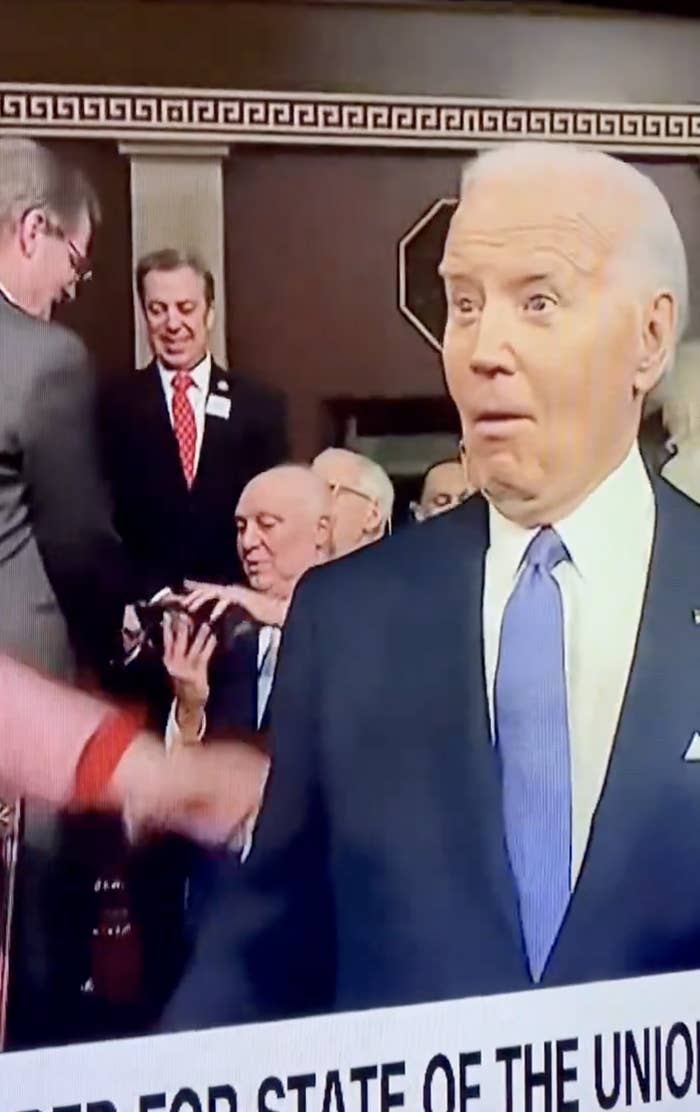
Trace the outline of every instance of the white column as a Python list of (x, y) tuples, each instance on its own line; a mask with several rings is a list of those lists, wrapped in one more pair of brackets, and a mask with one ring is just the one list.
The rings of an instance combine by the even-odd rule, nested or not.
[[(212, 351), (216, 360), (226, 365), (224, 241), (224, 210), (222, 160), (230, 153), (227, 145), (172, 144), (155, 142), (120, 143), (120, 153), (130, 158), (132, 253), (134, 269), (139, 258), (146, 253), (166, 247), (198, 252), (214, 275), (216, 297), (215, 321), (212, 337)], [(136, 366), (142, 366), (150, 360), (150, 353), (137, 294), (134, 288)]]

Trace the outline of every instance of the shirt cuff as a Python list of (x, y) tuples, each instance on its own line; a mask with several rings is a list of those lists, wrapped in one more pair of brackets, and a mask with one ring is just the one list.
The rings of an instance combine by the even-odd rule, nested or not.
[[(166, 726), (165, 735), (165, 746), (166, 752), (170, 752), (175, 746), (184, 744), (181, 730), (177, 721), (177, 700), (173, 698)], [(206, 731), (206, 712), (203, 710), (201, 719), (196, 738), (196, 742), (201, 742)]]

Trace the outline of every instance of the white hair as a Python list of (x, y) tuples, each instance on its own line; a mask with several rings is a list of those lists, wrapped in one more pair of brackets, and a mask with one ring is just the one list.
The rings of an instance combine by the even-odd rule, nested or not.
[(599, 151), (568, 143), (523, 142), (503, 145), (479, 155), (464, 167), (461, 185), (462, 199), (475, 183), (490, 175), (516, 172), (520, 168), (540, 165), (552, 175), (559, 169), (580, 172), (588, 166), (607, 175), (611, 190), (619, 191), (624, 206), (624, 195), (633, 195), (639, 204), (640, 218), (624, 245), (624, 263), (632, 264), (636, 277), (643, 277), (643, 294), (647, 297), (652, 290), (667, 289), (674, 297), (676, 308), (675, 334), (663, 368), (665, 373), (673, 362), (675, 351), (687, 327), (689, 312), (688, 267), (685, 249), (679, 228), (663, 193), (649, 177), (623, 161)]
[(312, 466), (323, 460), (330, 460), (334, 458), (342, 458), (353, 463), (358, 488), (376, 503), (381, 517), (381, 523), (384, 527), (390, 522), (393, 510), (395, 493), (393, 485), (387, 473), (380, 465), (370, 458), (343, 448), (327, 448), (314, 458)]
[(248, 489), (273, 476), (297, 483), (304, 492), (303, 507), (311, 511), (311, 515), (318, 518), (330, 516), (331, 502), (328, 486), (308, 465), (293, 463), (283, 463), (258, 474), (249, 481), (241, 495), (241, 499)]
[(672, 439), (678, 445), (700, 433), (700, 340), (692, 340), (681, 344), (677, 351), (672, 375), (669, 376), (663, 399), (662, 409), (664, 426)]

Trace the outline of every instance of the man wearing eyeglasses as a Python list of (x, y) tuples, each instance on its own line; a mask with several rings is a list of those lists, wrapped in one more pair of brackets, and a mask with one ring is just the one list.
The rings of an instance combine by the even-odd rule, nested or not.
[[(93, 427), (93, 376), (84, 345), (74, 334), (50, 320), (54, 305), (74, 297), (78, 284), (88, 276), (90, 240), (100, 219), (98, 199), (79, 170), (61, 161), (52, 151), (27, 139), (0, 138), (0, 649), (56, 678), (72, 681), (84, 665), (100, 667), (109, 657), (131, 589), (120, 542), (110, 523), (109, 507), (100, 478)], [(67, 895), (60, 877), (67, 874), (66, 829), (36, 805), (25, 808), (23, 845), (19, 863), (12, 966), (15, 994), (10, 1006), (13, 1045), (29, 1045), (61, 1039), (65, 996), (59, 982), (71, 978), (72, 926), (62, 935), (56, 918)]]
[(0, 529), (0, 647), (50, 673), (70, 680), (75, 674), (77, 657), (91, 663), (108, 656), (110, 632), (119, 629), (124, 605), (126, 573), (121, 547), (112, 527), (96, 460), (92, 421), (93, 381), (87, 353), (78, 337), (50, 320), (54, 304), (74, 297), (78, 284), (89, 276), (88, 254), (93, 231), (100, 219), (99, 201), (78, 169), (62, 163), (51, 151), (27, 139), (0, 139)]
[(328, 448), (319, 454), (312, 463), (312, 470), (328, 483), (332, 498), (331, 521), (331, 551), (334, 559), (378, 540), (391, 530), (391, 519), (394, 501), (394, 489), (389, 477), (380, 465), (367, 457), (343, 448)]

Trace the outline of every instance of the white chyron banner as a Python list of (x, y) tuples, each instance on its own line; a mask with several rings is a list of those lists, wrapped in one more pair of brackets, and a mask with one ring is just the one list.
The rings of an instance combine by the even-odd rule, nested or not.
[(377, 1011), (7, 1055), (0, 1057), (0, 1112), (264, 1112), (390, 1112), (395, 1109), (425, 1112), (588, 1112), (597, 1109), (699, 1108), (700, 1104), (700, 973), (692, 973)]

